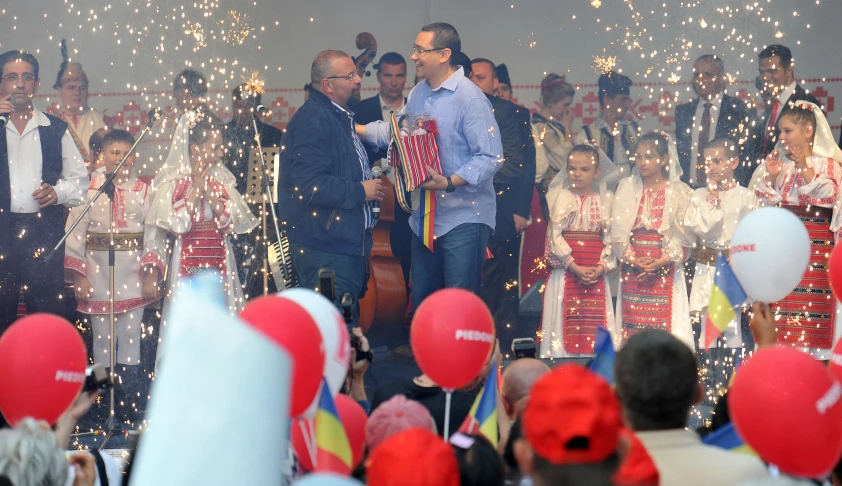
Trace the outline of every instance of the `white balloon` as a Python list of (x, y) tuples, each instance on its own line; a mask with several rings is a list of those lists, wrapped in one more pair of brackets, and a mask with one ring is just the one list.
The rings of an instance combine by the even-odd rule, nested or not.
[(777, 207), (765, 207), (752, 212), (743, 218), (735, 230), (731, 241), (730, 262), (734, 272), (748, 296), (757, 301), (771, 303), (781, 300), (788, 295), (796, 288), (809, 264), (811, 248), (810, 237), (803, 223), (793, 212)]
[[(311, 316), (316, 323), (321, 333), (325, 352), (324, 376), (333, 397), (336, 395), (344, 383), (350, 363), (350, 337), (344, 319), (332, 302), (322, 295), (310, 289), (294, 288), (282, 291), (278, 295), (291, 300), (303, 307)], [(319, 391), (310, 406), (303, 415), (307, 417), (314, 417), (317, 410), (321, 393)]]

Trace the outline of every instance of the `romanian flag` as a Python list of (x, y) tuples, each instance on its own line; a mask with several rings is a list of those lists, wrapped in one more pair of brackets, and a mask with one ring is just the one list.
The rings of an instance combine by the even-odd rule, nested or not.
[(733, 423), (730, 423), (721, 427), (712, 433), (703, 438), (702, 442), (707, 445), (713, 446), (732, 451), (753, 455), (758, 455), (747, 445), (746, 445), (735, 429)]
[(435, 191), (420, 189), (419, 226), (417, 233), (423, 244), (429, 249), (433, 251), (434, 222), (435, 204), (436, 206)]
[(710, 301), (708, 307), (705, 328), (705, 348), (710, 348), (711, 344), (720, 336), (731, 322), (740, 315), (740, 309), (747, 300), (747, 296), (724, 255), (721, 253), (717, 256), (716, 269)]
[(611, 336), (607, 329), (603, 326), (598, 326), (594, 346), (595, 356), (588, 366), (588, 369), (596, 373), (601, 376), (611, 384), (614, 385), (614, 364), (616, 357), (616, 352), (614, 349)]
[(350, 475), (352, 468), (352, 451), (343, 425), (340, 420), (326, 380), (324, 380), (318, 409), (315, 421), (316, 433), (316, 460), (315, 471), (321, 471), (332, 472), (343, 475)]
[(464, 434), (474, 434), (479, 433), (491, 442), (494, 447), (497, 448), (499, 437), (497, 409), (498, 385), (498, 367), (496, 362), (492, 362), (488, 378), (482, 390), (475, 400), (465, 421), (458, 431)]

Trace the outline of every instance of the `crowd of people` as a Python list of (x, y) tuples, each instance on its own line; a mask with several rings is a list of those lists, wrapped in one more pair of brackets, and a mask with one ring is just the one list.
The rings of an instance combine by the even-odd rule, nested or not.
[[(111, 368), (117, 382), (115, 412), (127, 423), (138, 423), (155, 363), (142, 362), (141, 335), (166, 340), (168, 313), (180, 287), (201, 271), (217, 270), (228, 311), (236, 316), (250, 299), (266, 292), (260, 264), (266, 241), (258, 228), (265, 208), (248, 197), (255, 135), (264, 147), (280, 147), (276, 224), (288, 239), (292, 266), (300, 287), (319, 289), (324, 268), (333, 271), (331, 295), (340, 311), (350, 304), (349, 323), (362, 346), (354, 352), (372, 356), (359, 325), (360, 304), (370, 285), (370, 258), (382, 203), (396, 201), (390, 240), (409, 302), (405, 326), (428, 296), (443, 288), (464, 288), (482, 297), (492, 314), (505, 351), (515, 336), (535, 335), (538, 358), (592, 358), (599, 328), (607, 329), (618, 352), (614, 367), (615, 387), (581, 365), (565, 364), (552, 370), (539, 359), (522, 358), (504, 368), (498, 408), (499, 438), (458, 432), (492, 364), (504, 361), (499, 346), (473, 384), (448, 396), (428, 375), (377, 387), (369, 402), (362, 380), (371, 358), (353, 363), (345, 391), (371, 411), (366, 430), (366, 456), (353, 475), (371, 485), (636, 484), (772, 484), (763, 458), (705, 445), (689, 427), (691, 407), (705, 400), (718, 411), (700, 432), (706, 434), (730, 422), (723, 401), (735, 364), (757, 348), (789, 345), (827, 362), (841, 334), (837, 319), (842, 306), (832, 295), (824, 261), (840, 236), (842, 157), (819, 102), (796, 82), (791, 50), (772, 44), (758, 53), (758, 87), (766, 105), (761, 113), (728, 93), (724, 59), (713, 54), (700, 56), (693, 65), (694, 100), (676, 106), (674, 132), (646, 131), (628, 117), (633, 80), (617, 71), (604, 72), (598, 79), (600, 113), (594, 122), (574, 130), (574, 86), (552, 73), (541, 81), (541, 109), (534, 113), (512, 102), (512, 83), (505, 65), (467, 56), (454, 26), (437, 22), (423, 27), (412, 44), (416, 81), (406, 97), (407, 59), (392, 51), (377, 63), (378, 95), (360, 100), (361, 74), (353, 58), (338, 49), (320, 52), (312, 62), (308, 97), (283, 132), (252, 117), (261, 95), (250, 84), (239, 85), (231, 95), (233, 119), (225, 124), (216, 115), (203, 74), (186, 69), (172, 82), (178, 117), (151, 123), (159, 145), (139, 154), (132, 152), (136, 139), (122, 127), (106, 127), (101, 115), (87, 104), (88, 80), (80, 64), (63, 59), (55, 86), (61, 100), (57, 115), (46, 114), (31, 103), (40, 85), (39, 61), (31, 54), (16, 50), (0, 55), (0, 114), (9, 114), (0, 143), (0, 334), (22, 314), (44, 312), (68, 317), (87, 331), (92, 362)], [(809, 230), (814, 257), (798, 288), (780, 302), (757, 305), (737, 316), (719, 336), (705, 325), (718, 257), (728, 255), (732, 235), (743, 217), (763, 206), (782, 206), (797, 215)], [(15, 484), (103, 484), (109, 460), (85, 454), (63, 455), (69, 432), (95, 400), (85, 393), (51, 432), (29, 419), (0, 432), (0, 474)], [(540, 329), (527, 329), (519, 322), (518, 301), (532, 285), (544, 289)], [(405, 191), (414, 163), (401, 147), (424, 139), (440, 171), (421, 161), (425, 177), (414, 191)], [(418, 120), (418, 129), (398, 130), (398, 120)], [(797, 475), (784, 464), (774, 464), (782, 473)], [(377, 167), (396, 169), (378, 177)], [(445, 408), (453, 412), (446, 430)]]

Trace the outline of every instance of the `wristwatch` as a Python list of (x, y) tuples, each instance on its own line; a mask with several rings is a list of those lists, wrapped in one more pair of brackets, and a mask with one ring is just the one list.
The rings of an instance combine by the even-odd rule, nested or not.
[(451, 193), (455, 191), (455, 187), (450, 176), (446, 177), (448, 185), (447, 183), (446, 193)]

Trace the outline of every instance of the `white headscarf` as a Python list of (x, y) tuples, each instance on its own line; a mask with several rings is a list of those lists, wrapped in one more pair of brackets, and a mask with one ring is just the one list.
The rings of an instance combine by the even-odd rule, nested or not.
[[(653, 130), (652, 133), (656, 133), (662, 136), (667, 141), (668, 157), (669, 157), (668, 168), (669, 174), (668, 179), (670, 182), (680, 180), (683, 173), (683, 171), (680, 165), (676, 145), (675, 143), (667, 132), (659, 130)], [(641, 177), (636, 164), (633, 164), (632, 171), (632, 176), (639, 178)]]
[[(571, 184), (566, 174), (559, 173), (554, 177), (547, 190), (546, 198), (548, 205), (551, 218), (554, 221), (559, 221), (571, 211), (576, 209), (575, 201), (571, 199), (561, 196), (566, 193), (561, 189), (569, 189)], [(597, 191), (603, 201), (610, 195), (607, 188), (609, 184), (616, 184), (619, 179), (619, 170), (615, 164), (610, 160), (605, 152), (597, 145), (592, 141), (585, 144), (592, 147), (597, 150), (599, 158), (599, 166), (600, 174), (594, 181), (597, 187)]]
[[(191, 175), (193, 170), (189, 148), (190, 132), (202, 115), (198, 110), (191, 110), (182, 115), (176, 126), (172, 143), (164, 164), (154, 178), (155, 197), (146, 221), (169, 230), (169, 222), (172, 216), (169, 202), (176, 182)], [(236, 189), (236, 178), (225, 166), (217, 162), (208, 171), (208, 175), (214, 180), (226, 187), (231, 204), (230, 208), (234, 232), (238, 234), (246, 233), (254, 228), (259, 224), (259, 220), (252, 214), (241, 194)]]
[[(678, 161), (676, 145), (672, 139), (666, 132), (655, 130), (654, 132), (659, 134), (665, 138), (667, 143), (669, 162), (669, 172), (666, 196), (665, 209), (669, 209), (670, 217), (664, 217), (659, 232), (663, 235), (671, 233), (673, 237), (679, 239), (682, 246), (689, 247), (693, 246), (695, 238), (683, 228), (683, 216), (692, 193), (691, 188), (680, 180), (683, 171)], [(622, 257), (622, 253), (629, 240), (636, 217), (643, 190), (642, 178), (636, 165), (633, 166), (631, 176), (622, 180), (618, 187), (615, 201), (615, 208), (610, 231), (610, 242), (616, 245), (615, 252), (618, 257)], [(629, 206), (617, 211), (617, 204), (625, 204)]]
[[(817, 155), (832, 159), (838, 163), (842, 163), (842, 152), (833, 137), (830, 126), (825, 116), (820, 107), (806, 100), (799, 100), (794, 103), (794, 107), (810, 110), (814, 115), (816, 119), (816, 125), (812, 151), (813, 155)], [(812, 168), (812, 162), (807, 158), (807, 165)]]

